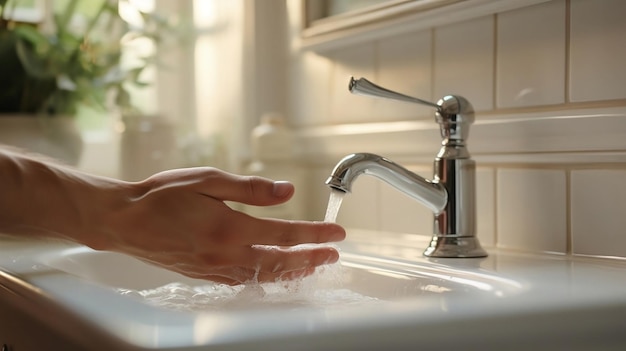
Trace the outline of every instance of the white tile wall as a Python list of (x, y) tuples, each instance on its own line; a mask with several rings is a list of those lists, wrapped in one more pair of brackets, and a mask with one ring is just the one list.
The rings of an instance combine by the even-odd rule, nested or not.
[[(432, 54), (431, 43), (432, 32), (429, 30), (416, 33), (411, 33), (396, 37), (379, 41), (377, 45), (378, 61), (377, 66), (376, 83), (389, 89), (426, 100), (432, 101), (431, 81), (432, 71), (431, 58)], [(406, 103), (381, 99), (375, 99), (374, 113), (384, 120), (409, 120), (421, 117), (431, 118), (433, 114), (432, 108)]]
[(361, 77), (375, 77), (375, 45), (372, 43), (362, 45), (351, 47), (335, 51), (331, 56), (334, 61), (334, 70), (332, 76), (330, 90), (330, 112), (333, 123), (344, 123), (373, 121), (378, 117), (372, 113), (375, 100), (371, 98), (350, 94), (348, 90), (349, 80), (350, 76)]
[[(529, 107), (541, 111), (543, 106), (566, 103), (564, 110), (570, 109), (569, 102), (600, 101), (610, 99), (626, 99), (626, 21), (622, 18), (626, 10), (626, 0), (556, 0), (542, 4), (423, 31), (343, 48), (325, 57), (302, 52), (290, 79), (295, 93), (294, 119), (299, 126), (403, 120), (433, 116), (428, 109), (354, 96), (347, 93), (347, 78), (351, 75), (367, 77), (390, 89), (433, 100), (450, 93), (463, 95), (473, 103), (479, 120), (495, 108)], [(577, 165), (539, 169), (536, 165), (491, 164), (477, 169), (477, 231), (483, 245), (535, 251), (571, 252), (581, 254), (626, 256), (626, 167), (612, 165), (602, 169), (576, 170)], [(358, 180), (352, 193), (345, 198), (338, 221), (348, 227), (431, 234), (433, 217), (424, 207), (374, 178), (365, 176)], [(317, 173), (318, 184), (308, 189), (315, 219), (322, 219), (329, 192), (323, 183), (329, 169)], [(429, 165), (411, 168), (428, 176), (431, 170)], [(553, 106), (544, 111), (559, 113)], [(567, 172), (571, 172), (569, 190)]]
[(626, 258), (626, 170), (603, 170), (582, 170), (572, 171), (571, 178), (571, 217), (572, 251), (577, 254), (621, 256)]
[(496, 67), (497, 107), (502, 108), (565, 103), (566, 24), (566, 13), (565, 0), (557, 0), (546, 3), (499, 14), (497, 18), (497, 58)]
[(312, 52), (308, 52), (302, 54), (297, 57), (292, 59), (290, 65), (291, 71), (289, 75), (289, 89), (292, 97), (290, 109), (290, 121), (295, 126), (306, 126), (318, 124), (326, 124), (331, 121), (330, 117), (329, 98), (330, 82), (333, 65), (332, 61), (326, 57), (318, 55)]
[(570, 41), (570, 95), (572, 101), (585, 101), (615, 99), (626, 99), (626, 70), (624, 66), (626, 62), (626, 22), (624, 18), (626, 11), (626, 1), (620, 0), (571, 0)]
[(303, 200), (302, 208), (304, 213), (301, 219), (319, 221), (323, 221), (329, 198), (330, 192), (330, 188), (324, 184), (332, 169), (332, 165), (325, 167), (312, 168), (302, 173), (302, 186), (296, 188), (296, 193), (298, 198)]
[(496, 230), (495, 177), (495, 169), (484, 167), (477, 167), (476, 174), (476, 232), (480, 242), (485, 247), (494, 247), (496, 244)]
[(517, 169), (499, 169), (497, 173), (497, 224), (498, 246), (502, 247), (532, 251), (567, 252), (567, 247), (566, 175), (563, 170)]
[(468, 99), (477, 111), (493, 109), (493, 96), (494, 62), (493, 58), (494, 42), (494, 19), (492, 15), (435, 29), (434, 78), (434, 98), (438, 99), (445, 95), (454, 94), (460, 95)]

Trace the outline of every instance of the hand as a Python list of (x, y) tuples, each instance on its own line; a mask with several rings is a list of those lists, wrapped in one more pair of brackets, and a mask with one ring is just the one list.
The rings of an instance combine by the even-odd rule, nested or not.
[(131, 186), (133, 195), (117, 207), (103, 222), (103, 236), (99, 241), (100, 248), (127, 253), (152, 263), (194, 278), (206, 279), (228, 284), (238, 284), (253, 280), (263, 282), (295, 278), (312, 274), (317, 266), (337, 262), (339, 255), (335, 249), (325, 246), (301, 248), (292, 248), (296, 245), (306, 243), (322, 243), (343, 240), (346, 232), (338, 225), (329, 223), (256, 218), (230, 208), (224, 201), (232, 201), (261, 206), (273, 205), (285, 202), (293, 195), (294, 186), (286, 182), (275, 182), (264, 178), (233, 175), (213, 168), (192, 168), (162, 172)]

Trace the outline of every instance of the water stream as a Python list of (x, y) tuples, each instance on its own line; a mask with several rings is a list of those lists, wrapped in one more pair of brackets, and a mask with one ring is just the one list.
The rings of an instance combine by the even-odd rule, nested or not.
[(326, 222), (330, 222), (334, 223), (335, 222), (344, 197), (346, 193), (340, 190), (332, 189), (330, 195), (324, 221)]

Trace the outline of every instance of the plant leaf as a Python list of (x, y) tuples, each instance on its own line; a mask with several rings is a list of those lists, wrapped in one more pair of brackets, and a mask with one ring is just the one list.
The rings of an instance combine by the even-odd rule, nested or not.
[(36, 27), (31, 26), (27, 25), (19, 25), (14, 28), (13, 31), (18, 38), (27, 41), (33, 45), (37, 48), (41, 48), (44, 47), (49, 46), (48, 38), (38, 31)]
[(22, 40), (18, 39), (16, 43), (16, 52), (25, 70), (29, 76), (40, 79), (45, 79), (54, 78), (58, 73), (58, 71), (48, 64), (46, 58), (37, 54), (31, 45)]

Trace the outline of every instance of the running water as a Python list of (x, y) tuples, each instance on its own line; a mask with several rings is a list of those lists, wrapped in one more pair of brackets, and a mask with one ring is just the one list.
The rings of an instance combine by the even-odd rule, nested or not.
[[(331, 265), (325, 265), (317, 268), (316, 273), (308, 277), (296, 280), (262, 284), (255, 280), (239, 286), (230, 286), (222, 284), (208, 282), (204, 285), (194, 286), (176, 282), (152, 289), (143, 290), (117, 289), (120, 294), (134, 296), (156, 306), (170, 309), (190, 311), (261, 308), (275, 306), (326, 308), (330, 306), (336, 307), (354, 304), (373, 302), (378, 299), (357, 293), (343, 287), (344, 283), (342, 265), (338, 262)], [(332, 189), (324, 221), (329, 222), (335, 222), (345, 193), (341, 191)], [(305, 249), (310, 245), (319, 244), (302, 244), (293, 249)]]
[(334, 223), (335, 222), (344, 197), (346, 193), (340, 190), (332, 189), (330, 195), (324, 221), (326, 222), (330, 222)]

